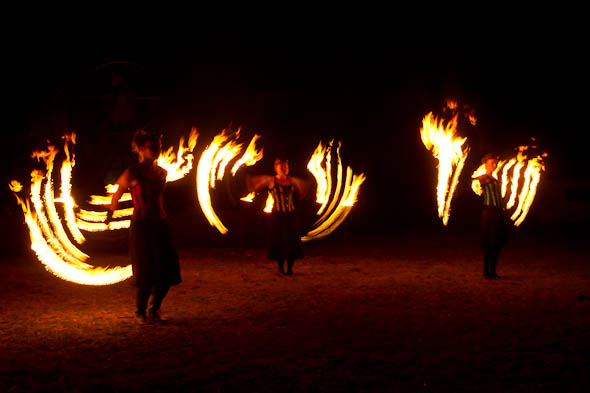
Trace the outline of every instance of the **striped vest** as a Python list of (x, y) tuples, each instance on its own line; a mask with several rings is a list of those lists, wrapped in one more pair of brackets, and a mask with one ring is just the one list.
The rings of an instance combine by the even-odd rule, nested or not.
[(293, 199), (295, 188), (293, 184), (288, 185), (284, 186), (279, 184), (275, 182), (274, 187), (269, 189), (269, 191), (271, 194), (274, 202), (273, 207), (273, 212), (279, 212), (283, 213), (294, 212), (295, 208), (294, 206)]
[(498, 181), (495, 179), (483, 185), (482, 186), (483, 194), (482, 192), (483, 200), (483, 206), (491, 206), (503, 209), (501, 193), (500, 192), (500, 186)]

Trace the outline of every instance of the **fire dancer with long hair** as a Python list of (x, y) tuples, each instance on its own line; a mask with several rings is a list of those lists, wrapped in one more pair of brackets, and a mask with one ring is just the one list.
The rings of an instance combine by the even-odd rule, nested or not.
[[(270, 220), (268, 240), (268, 258), (277, 262), (280, 274), (293, 275), (294, 260), (303, 258), (303, 250), (298, 225), (298, 220), (294, 202), (295, 198), (302, 199), (305, 195), (308, 187), (306, 181), (292, 176), (288, 176), (289, 170), (288, 160), (281, 158), (276, 158), (274, 164), (275, 176), (257, 176), (247, 177), (247, 186), (249, 192), (267, 189), (273, 199), (273, 205)], [(287, 263), (287, 271), (284, 270), (285, 259)]]
[(499, 254), (500, 251), (507, 241), (507, 226), (505, 220), (499, 181), (492, 175), (498, 164), (498, 158), (492, 154), (486, 154), (481, 160), (485, 167), (486, 173), (473, 179), (479, 180), (482, 190), (483, 205), (482, 212), (482, 235), (481, 244), (484, 254), (484, 272), (483, 274), (485, 278), (499, 278), (496, 272), (496, 267)]
[[(137, 305), (136, 316), (142, 322), (149, 320), (164, 322), (159, 314), (160, 306), (170, 287), (181, 282), (179, 262), (171, 234), (166, 221), (167, 216), (163, 206), (163, 194), (166, 182), (167, 171), (156, 164), (161, 150), (161, 134), (139, 130), (133, 135), (132, 150), (138, 154), (139, 163), (126, 169), (117, 181), (118, 189), (113, 195), (109, 210), (109, 219), (117, 208), (119, 199), (124, 192), (130, 191), (134, 207), (129, 236), (129, 252), (132, 264), (133, 278), (133, 283), (137, 288)], [(150, 294), (152, 295), (148, 314), (146, 314)]]

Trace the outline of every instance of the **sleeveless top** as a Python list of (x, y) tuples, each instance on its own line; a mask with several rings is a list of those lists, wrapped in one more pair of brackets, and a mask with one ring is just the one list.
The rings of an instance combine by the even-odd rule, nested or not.
[(285, 213), (294, 212), (295, 209), (293, 201), (294, 194), (295, 190), (295, 186), (293, 184), (287, 185), (282, 185), (276, 182), (275, 182), (273, 187), (268, 190), (271, 194), (274, 202), (273, 207), (273, 213), (276, 212)]
[(502, 200), (499, 183), (495, 178), (493, 180), (483, 185), (482, 186), (483, 194), (482, 192), (483, 200), (483, 206), (489, 206), (496, 207), (503, 210)]
[(145, 220), (164, 220), (166, 216), (163, 205), (163, 193), (166, 182), (166, 173), (163, 169), (158, 174), (157, 178), (150, 178), (145, 176), (141, 163), (129, 168), (132, 176), (139, 182), (130, 189), (132, 199), (134, 208), (133, 213), (133, 218)]

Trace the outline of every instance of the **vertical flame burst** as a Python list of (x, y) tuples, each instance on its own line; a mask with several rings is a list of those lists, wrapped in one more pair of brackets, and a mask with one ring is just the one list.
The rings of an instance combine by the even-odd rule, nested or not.
[[(212, 142), (206, 148), (200, 158), (197, 166), (196, 187), (199, 203), (204, 214), (209, 223), (223, 234), (227, 234), (228, 230), (217, 215), (212, 205), (210, 190), (216, 188), (216, 182), (222, 180), (225, 175), (225, 170), (229, 163), (239, 155), (242, 150), (243, 145), (237, 142), (240, 133), (240, 129), (234, 133), (226, 130), (224, 130), (214, 137)], [(232, 175), (236, 174), (240, 167), (244, 165), (249, 166), (253, 165), (263, 157), (262, 149), (257, 150), (255, 146), (260, 136), (254, 135), (242, 157), (237, 160), (233, 166), (231, 171)]]
[(469, 152), (469, 148), (464, 145), (467, 139), (456, 135), (457, 129), (457, 114), (445, 125), (443, 119), (439, 119), (430, 112), (424, 117), (420, 131), (423, 144), (429, 150), (438, 161), (437, 203), (438, 207), (438, 215), (442, 219), (443, 225), (447, 225), (449, 218), (451, 201), (462, 170)]
[[(498, 166), (493, 174), (494, 178), (501, 182), (501, 190), (502, 198), (506, 198), (508, 191), (510, 191), (508, 199), (504, 201), (506, 210), (512, 209), (516, 204), (516, 207), (510, 217), (515, 226), (519, 226), (524, 220), (528, 213), (536, 195), (536, 191), (542, 174), (545, 170), (545, 165), (543, 159), (548, 154), (544, 153), (529, 158), (526, 152), (530, 146), (519, 146), (519, 150), (516, 157), (503, 161), (499, 161)], [(472, 190), (478, 195), (483, 194), (478, 180), (472, 180)], [(472, 174), (473, 179), (485, 173), (485, 168), (482, 163)]]

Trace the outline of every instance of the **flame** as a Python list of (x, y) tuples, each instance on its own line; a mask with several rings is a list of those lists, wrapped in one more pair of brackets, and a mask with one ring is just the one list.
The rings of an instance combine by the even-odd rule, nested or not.
[[(343, 181), (343, 167), (340, 154), (341, 143), (339, 142), (336, 152), (338, 162), (337, 165), (337, 177), (335, 190), (333, 192), (331, 156), (331, 149), (333, 145), (333, 140), (327, 146), (323, 146), (321, 142), (315, 150), (308, 164), (307, 168), (313, 175), (317, 182), (316, 202), (322, 204), (317, 214), (322, 214), (320, 218), (314, 224), (315, 228), (307, 233), (302, 239), (304, 242), (325, 237), (334, 231), (345, 219), (349, 213), (352, 207), (357, 201), (358, 193), (361, 185), (366, 179), (364, 174), (355, 175), (349, 166), (346, 170), (346, 178), (342, 191)], [(326, 161), (325, 167), (321, 164)]]
[(269, 191), (268, 194), (265, 207), (263, 211), (266, 213), (271, 213), (274, 205), (274, 200), (271, 193)]
[(255, 192), (252, 192), (247, 195), (247, 196), (240, 198), (240, 200), (250, 203), (253, 202), (253, 201), (255, 197)]
[[(210, 189), (215, 189), (216, 183), (224, 178), (226, 168), (232, 160), (238, 156), (242, 149), (243, 144), (237, 143), (240, 133), (240, 129), (234, 133), (224, 129), (220, 134), (216, 135), (210, 145), (206, 147), (199, 160), (197, 167), (196, 186), (199, 203), (204, 214), (209, 223), (225, 235), (228, 231), (215, 212), (212, 206), (210, 193)], [(233, 166), (231, 172), (233, 176), (242, 165), (250, 166), (253, 165), (263, 157), (262, 149), (256, 150), (255, 145), (260, 136), (255, 135), (251, 140), (244, 154), (236, 162)]]
[(260, 137), (259, 135), (254, 135), (242, 157), (233, 165), (231, 172), (234, 176), (238, 170), (242, 165), (251, 166), (263, 158), (263, 148), (257, 151), (255, 146), (256, 142)]
[(79, 244), (84, 242), (85, 238), (78, 228), (74, 211), (76, 204), (71, 193), (71, 181), (72, 171), (75, 164), (73, 151), (70, 155), (69, 142), (76, 144), (76, 133), (73, 133), (62, 136), (65, 141), (64, 146), (64, 150), (66, 157), (62, 164), (60, 173), (61, 177), (61, 196), (55, 200), (63, 203), (64, 215), (67, 227), (74, 238)]
[[(327, 184), (331, 183), (331, 174), (328, 169), (330, 158), (330, 149), (332, 142), (327, 146), (323, 146), (321, 140), (308, 163), (307, 167), (314, 177), (317, 185), (316, 194), (316, 202), (322, 205), (318, 211), (318, 215), (328, 201), (331, 189), (331, 187)], [(326, 168), (322, 167), (322, 163), (326, 158)]]
[(22, 184), (16, 180), (12, 180), (9, 184), (9, 189), (15, 193), (16, 193), (20, 192), (22, 189)]
[(343, 193), (339, 203), (335, 210), (328, 216), (326, 220), (321, 223), (315, 228), (306, 234), (302, 239), (304, 242), (325, 237), (334, 231), (345, 219), (350, 212), (357, 199), (358, 193), (360, 186), (365, 180), (365, 174), (354, 175), (351, 168), (347, 167), (346, 179)]
[[(33, 158), (42, 159), (45, 163), (47, 172), (45, 174), (39, 170), (34, 170), (31, 174), (31, 188), (30, 199), (23, 200), (16, 193), (17, 203), (21, 206), (30, 235), (32, 249), (48, 271), (65, 280), (86, 285), (107, 285), (127, 279), (132, 275), (131, 266), (110, 268), (94, 267), (84, 262), (88, 257), (71, 243), (62, 225), (55, 206), (52, 173), (54, 161), (57, 151), (53, 146), (49, 146), (48, 151), (33, 152)], [(16, 192), (22, 190), (22, 186), (18, 187), (19, 183), (13, 180), (11, 189)], [(68, 194), (64, 194), (62, 201), (65, 205)], [(62, 181), (69, 182), (69, 177), (63, 177)], [(62, 192), (69, 189), (62, 187)], [(30, 209), (32, 201), (34, 210)], [(40, 197), (43, 189), (43, 199)], [(67, 156), (66, 161), (71, 160)]]
[(434, 156), (438, 161), (438, 173), (437, 196), (438, 213), (443, 222), (443, 225), (447, 225), (450, 214), (450, 210), (451, 200), (469, 151), (469, 147), (463, 147), (467, 139), (456, 136), (457, 124), (457, 114), (445, 125), (443, 124), (444, 120), (436, 117), (430, 112), (424, 117), (422, 127), (420, 131), (423, 143), (428, 150), (432, 151)]
[(196, 145), (197, 141), (199, 135), (196, 128), (192, 128), (190, 133), (187, 147), (184, 146), (184, 137), (181, 137), (176, 155), (173, 151), (173, 146), (159, 155), (157, 162), (158, 165), (167, 171), (167, 176), (166, 181), (171, 182), (176, 181), (184, 177), (189, 173), (193, 166), (194, 157), (192, 153)]
[[(505, 198), (509, 189), (511, 191), (505, 206), (508, 210), (514, 207), (517, 201), (519, 202), (511, 216), (515, 226), (519, 226), (525, 219), (535, 198), (537, 187), (540, 181), (541, 173), (546, 169), (542, 158), (548, 155), (543, 153), (534, 157), (530, 158), (524, 153), (530, 146), (519, 146), (519, 150), (516, 157), (503, 161), (499, 161), (498, 166), (493, 174), (494, 178), (500, 181), (499, 176), (501, 170), (501, 190), (502, 198)], [(478, 195), (482, 195), (482, 190), (478, 180), (472, 180), (472, 189)], [(480, 176), (485, 173), (485, 167), (482, 163), (472, 175), (473, 178)], [(521, 177), (522, 168), (525, 168), (524, 172)]]

